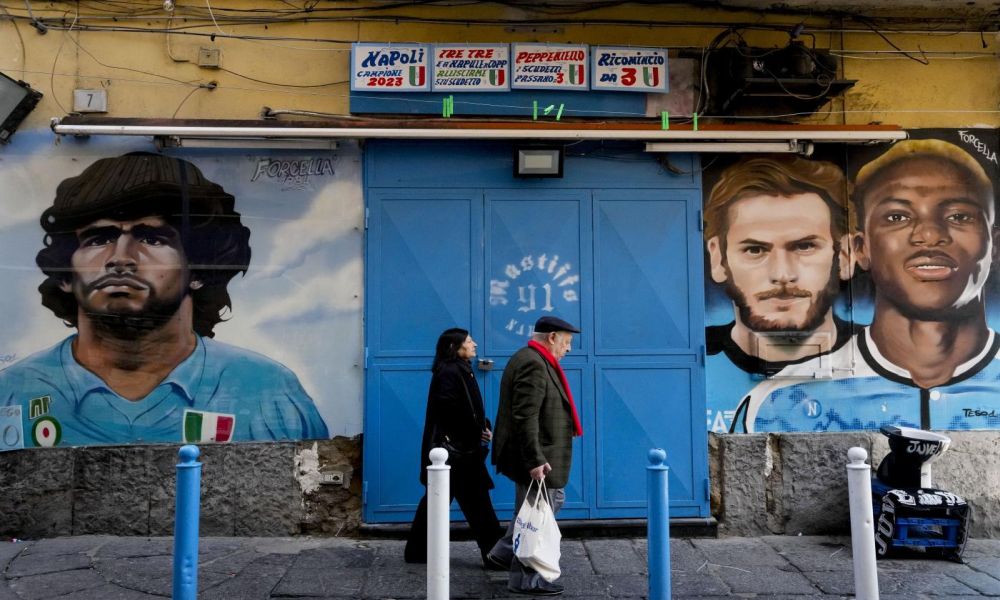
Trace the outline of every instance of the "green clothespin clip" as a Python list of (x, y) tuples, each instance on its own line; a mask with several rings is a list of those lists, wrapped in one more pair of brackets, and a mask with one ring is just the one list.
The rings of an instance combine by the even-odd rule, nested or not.
[(545, 108), (544, 108), (543, 112), (545, 115), (549, 115), (555, 107), (554, 105), (550, 105)]
[(698, 113), (694, 111), (693, 116), (693, 129), (694, 131), (698, 131)]
[(661, 128), (664, 130), (669, 130), (670, 126), (669, 119), (669, 111), (661, 111)]
[(559, 121), (563, 112), (564, 108), (564, 104), (562, 103), (561, 103), (557, 112), (556, 116), (556, 120)]
[(538, 104), (537, 100), (533, 100), (533, 114), (532, 116), (533, 120), (537, 120), (538, 116)]

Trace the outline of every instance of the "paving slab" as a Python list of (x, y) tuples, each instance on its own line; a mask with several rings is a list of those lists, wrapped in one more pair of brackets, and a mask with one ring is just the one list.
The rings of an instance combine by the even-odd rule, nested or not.
[(721, 539), (696, 539), (690, 540), (694, 547), (704, 554), (710, 563), (720, 565), (738, 565), (742, 567), (754, 566), (765, 567), (782, 567), (788, 564), (787, 560), (783, 557), (772, 547), (760, 539), (744, 538), (725, 538)]
[(106, 543), (97, 550), (96, 556), (103, 558), (141, 557), (163, 555), (173, 555), (173, 540), (168, 538), (123, 537), (115, 539), (113, 543)]
[(969, 570), (948, 574), (959, 582), (986, 596), (1000, 596), (1000, 579), (975, 570), (969, 569)]
[(811, 594), (819, 591), (803, 574), (794, 569), (790, 571), (779, 567), (750, 565), (743, 561), (739, 567), (728, 565), (716, 565), (710, 564), (709, 568), (728, 586), (733, 593), (742, 594)]
[(271, 594), (275, 596), (290, 596), (356, 598), (361, 598), (367, 574), (365, 569), (346, 569), (324, 568), (320, 566), (312, 566), (304, 567), (297, 562), (287, 571)]
[(166, 596), (152, 595), (124, 588), (111, 584), (106, 584), (98, 587), (82, 590), (58, 597), (58, 600), (162, 600)]
[(843, 540), (835, 538), (819, 543), (814, 539), (797, 536), (767, 536), (759, 539), (775, 550), (784, 559), (801, 571), (853, 571), (852, 553), (849, 539)]
[(63, 537), (38, 540), (27, 549), (25, 554), (49, 555), (57, 556), (91, 552), (99, 549), (110, 542), (128, 538), (117, 538), (112, 536), (90, 535)]
[(90, 568), (91, 564), (91, 557), (81, 554), (56, 555), (44, 553), (30, 553), (26, 551), (9, 563), (5, 574), (9, 578), (32, 576), (42, 574)]
[(966, 565), (973, 569), (995, 577), (1000, 577), (1000, 550), (998, 554), (993, 556), (983, 556), (967, 557), (965, 560)]
[[(608, 597), (610, 587), (614, 580), (614, 576), (609, 577), (592, 574), (577, 574), (564, 571), (564, 575), (556, 581), (565, 587), (565, 595), (568, 597), (578, 597), (582, 598), (591, 597)], [(645, 586), (645, 578), (642, 578), (643, 585)]]
[(229, 600), (233, 599), (248, 600), (267, 600), (270, 596), (272, 590), (276, 587), (295, 560), (295, 556), (286, 554), (260, 556), (255, 560), (248, 564), (239, 572), (231, 574), (230, 578), (213, 587), (207, 589), (199, 595), (199, 600)]
[(671, 587), (672, 595), (680, 596), (723, 595), (728, 594), (730, 590), (723, 580), (712, 572), (707, 565), (700, 570), (684, 571), (671, 570)]
[(647, 562), (636, 550), (635, 546), (627, 539), (594, 539), (584, 541), (583, 543), (595, 572), (604, 575), (641, 574), (645, 572), (647, 567)]
[(975, 589), (971, 588), (950, 576), (942, 573), (919, 571), (912, 571), (904, 573), (879, 574), (880, 590), (884, 580), (887, 586), (895, 584), (894, 592), (904, 594), (917, 594), (950, 596), (961, 595), (973, 595), (977, 593)]
[(625, 598), (644, 597), (648, 595), (648, 580), (645, 576), (632, 574), (630, 575), (609, 575), (604, 577), (607, 584), (608, 596), (616, 598)]
[(102, 586), (107, 583), (97, 572), (91, 569), (74, 570), (26, 576), (8, 582), (9, 587), (25, 600), (37, 600), (56, 597), (83, 590)]
[(707, 566), (708, 559), (705, 554), (695, 547), (690, 540), (671, 540), (670, 547), (670, 562), (672, 572), (680, 571), (687, 572), (694, 572)]

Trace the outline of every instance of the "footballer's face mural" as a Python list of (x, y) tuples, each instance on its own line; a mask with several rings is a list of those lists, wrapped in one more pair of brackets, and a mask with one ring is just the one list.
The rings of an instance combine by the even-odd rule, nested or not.
[(730, 224), (723, 240), (713, 236), (708, 242), (712, 279), (723, 285), (738, 310), (740, 320), (752, 331), (811, 331), (820, 325), (828, 314), (839, 287), (840, 266), (849, 262), (841, 259), (842, 245), (832, 234), (830, 208), (817, 193), (804, 193), (791, 196), (757, 195), (740, 199), (730, 205), (726, 221)]
[(870, 271), (878, 292), (879, 301), (893, 304), (905, 315), (918, 320), (947, 320), (954, 312), (982, 300), (982, 291), (990, 270), (995, 245), (993, 238), (993, 199), (986, 196), (972, 184), (964, 171), (945, 159), (922, 157), (899, 162), (881, 174), (862, 199), (864, 212), (863, 233), (858, 242), (859, 264)]

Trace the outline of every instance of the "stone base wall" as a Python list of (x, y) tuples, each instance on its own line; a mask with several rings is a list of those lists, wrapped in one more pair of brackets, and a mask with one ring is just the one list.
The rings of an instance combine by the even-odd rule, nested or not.
[[(177, 445), (33, 449), (0, 453), (0, 536), (26, 538), (95, 534), (146, 536), (173, 535)], [(361, 436), (333, 440), (260, 444), (248, 443), (201, 446), (202, 490), (200, 533), (207, 536), (286, 536), (299, 534), (342, 535), (356, 531), (361, 521)], [(329, 482), (341, 474), (340, 483)]]
[[(172, 535), (177, 445), (35, 449), (0, 453), (0, 537), (33, 538), (90, 534), (149, 536)], [(320, 441), (202, 446), (201, 534), (215, 536), (357, 535), (361, 521), (361, 436)], [(711, 435), (709, 447), (712, 485), (712, 512), (719, 523), (719, 534), (732, 536), (838, 534), (849, 533), (845, 454), (852, 445), (867, 449), (874, 467), (888, 451), (886, 437), (874, 432), (838, 434), (789, 434)], [(951, 432), (952, 447), (934, 466), (935, 486), (962, 495), (973, 507), (972, 537), (1000, 538), (1000, 435), (996, 432)]]
[[(719, 534), (730, 536), (838, 534), (849, 533), (849, 510), (846, 471), (847, 449), (858, 445), (869, 452), (869, 462), (875, 470), (888, 451), (887, 438), (878, 432), (856, 432), (839, 434), (790, 434), (710, 435), (710, 463), (712, 467), (712, 512), (719, 522)], [(971, 537), (1000, 538), (1000, 433), (994, 431), (946, 432), (952, 439), (951, 447), (933, 466), (933, 486), (961, 495), (972, 507)]]

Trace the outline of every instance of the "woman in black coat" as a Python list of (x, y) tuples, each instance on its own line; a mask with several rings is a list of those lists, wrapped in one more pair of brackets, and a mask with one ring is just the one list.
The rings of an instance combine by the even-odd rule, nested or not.
[[(426, 467), (431, 464), (428, 455), (433, 447), (445, 447), (449, 452), (451, 498), (456, 499), (474, 535), (484, 560), (484, 567), (492, 569), (492, 563), (486, 560), (486, 554), (503, 535), (489, 495), (493, 482), (484, 463), (492, 436), (491, 424), (484, 414), (484, 404), (469, 361), (476, 355), (477, 345), (465, 329), (453, 328), (443, 332), (439, 338), (433, 364), (421, 448), (421, 483), (427, 486)], [(421, 563), (427, 561), (427, 497), (426, 492), (419, 504), (403, 554), (406, 562)]]

